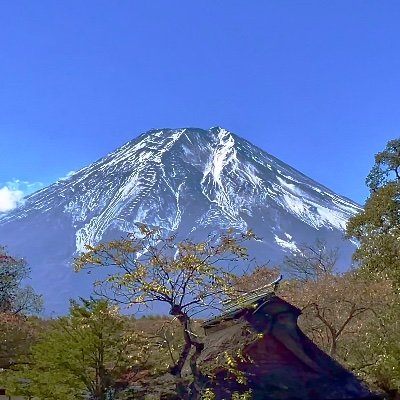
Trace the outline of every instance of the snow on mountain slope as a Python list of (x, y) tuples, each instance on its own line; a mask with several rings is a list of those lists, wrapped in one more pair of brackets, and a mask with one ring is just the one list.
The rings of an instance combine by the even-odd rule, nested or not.
[(66, 308), (68, 297), (88, 294), (91, 288), (89, 280), (81, 274), (73, 274), (70, 264), (73, 255), (83, 251), (85, 244), (95, 244), (102, 240), (121, 237), (137, 229), (135, 223), (139, 222), (198, 237), (208, 233), (232, 227), (242, 231), (251, 228), (264, 240), (252, 249), (257, 259), (279, 262), (287, 252), (295, 251), (298, 244), (324, 238), (343, 249), (347, 263), (352, 249), (351, 243), (342, 239), (347, 219), (361, 209), (356, 203), (338, 195), (245, 140), (222, 128), (216, 127), (207, 131), (199, 129), (168, 129), (152, 130), (143, 134), (90, 165), (28, 197), (22, 206), (6, 214), (0, 214), (0, 243), (6, 244), (13, 253), (25, 256), (32, 267), (32, 285), (45, 294), (47, 309), (58, 312)]

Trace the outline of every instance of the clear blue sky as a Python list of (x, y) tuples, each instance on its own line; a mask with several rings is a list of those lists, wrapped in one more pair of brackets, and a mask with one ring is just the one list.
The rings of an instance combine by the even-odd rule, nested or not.
[(388, 140), (400, 135), (400, 1), (371, 0), (301, 1), (272, 0), (132, 1), (71, 0), (65, 1), (0, 0), (0, 190), (18, 180), (27, 182), (20, 189), (52, 183), (70, 171), (87, 165), (150, 128), (171, 127), (208, 127), (220, 125), (243, 137), (337, 192), (363, 204), (367, 194), (363, 181), (373, 162), (373, 155), (384, 147)]

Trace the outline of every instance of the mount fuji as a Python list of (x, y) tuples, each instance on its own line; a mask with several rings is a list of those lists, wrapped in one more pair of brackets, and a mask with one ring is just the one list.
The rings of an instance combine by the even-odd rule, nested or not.
[(269, 261), (272, 266), (280, 263), (285, 255), (295, 251), (301, 243), (313, 243), (317, 238), (327, 240), (331, 246), (340, 248), (342, 266), (346, 269), (350, 264), (350, 257), (355, 245), (343, 237), (347, 220), (361, 210), (360, 206), (352, 201), (337, 194), (247, 141), (219, 126), (207, 130), (190, 128), (150, 130), (90, 165), (57, 182), (30, 195), (22, 205), (10, 212), (0, 214), (0, 244), (6, 245), (10, 253), (26, 259), (31, 268), (31, 283), (36, 291), (44, 295), (46, 314), (66, 312), (69, 297), (89, 296), (92, 289), (93, 276), (84, 273), (74, 274), (71, 264), (74, 256), (83, 251), (85, 245), (122, 237), (137, 230), (137, 222), (160, 227), (168, 231), (176, 231), (184, 237), (199, 238), (231, 228), (242, 232), (250, 228), (262, 239), (249, 250), (259, 262)]

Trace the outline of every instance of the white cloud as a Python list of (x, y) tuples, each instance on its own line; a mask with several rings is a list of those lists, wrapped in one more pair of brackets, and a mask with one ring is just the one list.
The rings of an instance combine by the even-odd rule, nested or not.
[(6, 212), (10, 211), (15, 208), (19, 205), (23, 203), (23, 201), (24, 193), (20, 190), (13, 190), (6, 186), (2, 187), (4, 188), (0, 188), (0, 212)]
[[(29, 195), (45, 187), (45, 184), (41, 182), (30, 182), (17, 179), (13, 179), (12, 181), (0, 182), (0, 213), (7, 212), (12, 210), (24, 203), (24, 198)], [(66, 180), (70, 178), (77, 171), (70, 171), (63, 177), (59, 178), (59, 180)]]
[(32, 193), (44, 187), (44, 184), (41, 182), (34, 182), (22, 181), (18, 179), (13, 179), (15, 180), (3, 183), (0, 182), (0, 212), (7, 212), (12, 210), (20, 205), (24, 202), (23, 198)]

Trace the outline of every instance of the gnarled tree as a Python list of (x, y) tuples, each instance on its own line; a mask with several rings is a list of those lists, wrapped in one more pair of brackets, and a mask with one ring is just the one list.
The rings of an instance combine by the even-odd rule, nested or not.
[[(165, 238), (158, 229), (152, 229), (140, 224), (140, 232), (122, 240), (99, 244), (95, 246), (87, 246), (88, 251), (75, 260), (76, 269), (99, 267), (113, 267), (107, 278), (98, 282), (96, 291), (103, 296), (129, 306), (148, 306), (155, 303), (168, 305), (168, 312), (179, 321), (184, 341), (178, 357), (170, 368), (171, 374), (175, 376), (178, 395), (183, 399), (195, 399), (200, 396), (205, 378), (198, 369), (196, 361), (203, 349), (202, 341), (192, 332), (191, 323), (193, 316), (211, 308), (219, 308), (218, 301), (223, 299), (232, 289), (230, 283), (232, 276), (228, 271), (240, 260), (247, 258), (247, 252), (242, 243), (254, 237), (252, 232), (235, 236), (231, 233), (223, 234), (217, 237), (211, 237), (201, 243), (188, 240), (178, 241), (175, 236)], [(185, 362), (189, 363), (193, 378), (193, 384), (189, 387), (182, 381), (182, 372)]]

